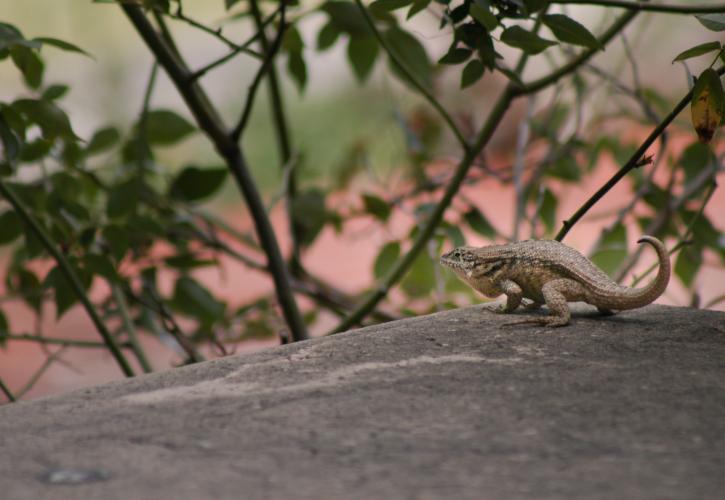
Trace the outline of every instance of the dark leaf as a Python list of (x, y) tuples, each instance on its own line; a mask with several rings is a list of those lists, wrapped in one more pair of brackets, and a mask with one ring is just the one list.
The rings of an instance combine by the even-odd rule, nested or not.
[(411, 4), (414, 0), (376, 0), (371, 3), (369, 7), (372, 11), (376, 10), (391, 11), (404, 7)]
[(549, 0), (523, 0), (523, 2), (527, 12), (530, 14), (537, 12), (541, 10), (549, 4)]
[(627, 256), (627, 237), (625, 227), (620, 223), (613, 227), (611, 230), (603, 232), (596, 246), (594, 253), (591, 257), (592, 261), (609, 275), (613, 273)]
[(466, 61), (472, 54), (472, 50), (464, 48), (458, 48), (453, 45), (449, 50), (437, 63), (442, 64), (452, 65), (459, 64)]
[(503, 31), (500, 38), (501, 42), (513, 47), (521, 49), (526, 53), (532, 55), (538, 54), (553, 45), (557, 44), (556, 42), (542, 38), (537, 35), (518, 26), (511, 26)]
[(113, 187), (108, 197), (106, 211), (109, 218), (119, 218), (124, 217), (135, 211), (138, 204), (141, 187), (138, 180), (134, 178)]
[(481, 211), (476, 208), (472, 208), (464, 214), (464, 221), (476, 232), (490, 239), (494, 238), (496, 235), (496, 231), (482, 213)]
[(461, 81), (461, 88), (465, 88), (473, 84), (480, 79), (483, 75), (485, 71), (485, 67), (481, 61), (477, 59), (473, 59), (465, 66), (462, 72)]
[(102, 232), (103, 238), (108, 246), (108, 250), (112, 253), (113, 257), (119, 262), (124, 258), (129, 246), (129, 239), (127, 230), (125, 227), (118, 225), (111, 225), (104, 227)]
[(174, 198), (189, 202), (199, 201), (212, 195), (220, 189), (227, 177), (228, 171), (225, 167), (201, 169), (195, 166), (188, 166), (181, 171), (173, 181), (170, 188), (170, 195)]
[(725, 31), (725, 14), (721, 13), (711, 14), (697, 15), (695, 16), (701, 24), (709, 30), (718, 32)]
[(695, 46), (682, 52), (673, 59), (673, 63), (706, 54), (715, 51), (719, 50), (721, 46), (720, 42), (715, 41), (701, 44)]
[(37, 37), (31, 41), (39, 42), (45, 45), (49, 45), (60, 49), (66, 51), (74, 52), (82, 54), (87, 56), (93, 59), (93, 56), (84, 50), (73, 44), (65, 41), (53, 38), (47, 37)]
[(557, 159), (547, 170), (547, 174), (553, 177), (572, 182), (580, 180), (581, 176), (581, 170), (576, 160), (570, 156), (566, 155)]
[(297, 52), (290, 52), (287, 61), (287, 70), (293, 78), (300, 92), (304, 91), (307, 80), (307, 71), (305, 62), (301, 51)]
[(14, 160), (18, 155), (20, 151), (20, 142), (8, 123), (7, 122), (2, 114), (0, 114), (0, 139), (3, 149), (3, 156), (5, 161), (10, 162)]
[(105, 151), (109, 149), (119, 142), (120, 138), (120, 133), (115, 127), (107, 127), (96, 131), (90, 140), (85, 150), (87, 154), (91, 155)]
[(294, 198), (293, 203), (293, 224), (295, 237), (301, 244), (306, 246), (311, 244), (315, 239), (324, 226), (327, 220), (327, 212), (325, 204), (325, 195), (320, 189), (312, 188), (297, 194)]
[(548, 188), (543, 191), (539, 215), (545, 226), (548, 232), (553, 231), (556, 223), (556, 212), (558, 204), (558, 200)]
[(327, 22), (321, 29), (318, 34), (317, 41), (317, 49), (321, 51), (325, 50), (334, 45), (338, 38), (339, 38), (340, 32), (336, 26), (331, 22)]
[(709, 143), (713, 136), (716, 129), (720, 124), (725, 110), (725, 93), (720, 77), (716, 71), (712, 68), (708, 68), (701, 73), (694, 86), (691, 104), (691, 113), (693, 126), (697, 134), (700, 141), (704, 143)]
[(368, 77), (374, 65), (379, 49), (377, 40), (373, 37), (351, 37), (348, 44), (348, 58), (359, 81), (362, 82)]
[(222, 319), (225, 311), (225, 305), (213, 297), (208, 289), (192, 278), (188, 276), (182, 276), (176, 281), (172, 301), (172, 306), (182, 313), (207, 323), (213, 323)]
[(401, 288), (409, 297), (416, 298), (424, 297), (432, 292), (435, 288), (435, 272), (433, 268), (433, 263), (426, 253), (421, 253), (416, 258), (401, 283)]
[(163, 109), (149, 111), (146, 115), (143, 125), (148, 142), (152, 144), (165, 145), (169, 145), (179, 141), (195, 131), (195, 127), (185, 119), (172, 110)]
[(67, 93), (69, 89), (68, 85), (57, 84), (47, 86), (42, 95), (43, 100), (50, 100), (50, 101), (59, 99)]
[(702, 247), (699, 245), (688, 245), (683, 248), (677, 257), (674, 268), (674, 272), (680, 279), (685, 286), (689, 288), (693, 283), (694, 279), (702, 264)]
[[(431, 65), (426, 52), (421, 43), (413, 36), (407, 32), (397, 27), (393, 27), (385, 32), (384, 36), (390, 47), (397, 57), (414, 76), (419, 83), (428, 88), (431, 86)], [(393, 69), (397, 76), (407, 83), (407, 77), (399, 70), (398, 66), (391, 62)]]
[(548, 14), (542, 16), (543, 23), (550, 29), (557, 39), (563, 42), (583, 46), (592, 49), (600, 49), (602, 47), (598, 40), (590, 33), (588, 29), (576, 21), (562, 14)]
[(98, 275), (111, 282), (118, 282), (122, 281), (113, 264), (108, 257), (96, 254), (87, 254), (84, 258), (85, 269), (92, 275)]
[(17, 214), (13, 211), (6, 211), (0, 215), (0, 245), (4, 245), (10, 243), (22, 235), (24, 230), (23, 223)]
[(400, 256), (400, 243), (393, 241), (384, 245), (375, 259), (374, 268), (374, 275), (378, 280), (384, 278), (389, 273)]
[(38, 42), (34, 42), (29, 40), (25, 40), (21, 32), (15, 26), (6, 23), (0, 22), (0, 51), (18, 45), (36, 49), (40, 48), (41, 44)]
[(371, 194), (363, 194), (362, 197), (366, 212), (372, 215), (383, 222), (387, 221), (390, 215), (392, 207), (389, 204), (379, 197)]
[(339, 31), (347, 33), (353, 36), (372, 36), (373, 34), (367, 24), (359, 9), (354, 3), (347, 1), (328, 1), (319, 8), (328, 14), (330, 21)]
[(36, 90), (41, 85), (42, 81), (44, 67), (43, 63), (35, 51), (28, 47), (20, 45), (14, 45), (10, 47), (10, 55), (15, 65), (21, 72), (27, 85)]
[(494, 14), (486, 7), (473, 3), (470, 7), (470, 15), (484, 27), (490, 32), (494, 30), (498, 25), (498, 20)]
[(417, 14), (427, 8), (431, 1), (432, 0), (414, 0), (412, 5), (407, 14), (406, 19), (410, 19)]
[(41, 128), (44, 138), (49, 141), (52, 141), (59, 137), (75, 141), (77, 137), (73, 131), (67, 114), (52, 102), (47, 100), (21, 99), (13, 103), (14, 108), (22, 113), (32, 122), (36, 124)]

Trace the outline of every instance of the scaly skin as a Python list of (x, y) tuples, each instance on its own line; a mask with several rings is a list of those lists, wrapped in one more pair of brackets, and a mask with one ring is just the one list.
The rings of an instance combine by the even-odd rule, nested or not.
[(651, 236), (644, 236), (637, 242), (651, 244), (658, 256), (659, 268), (656, 278), (644, 288), (630, 288), (619, 285), (578, 251), (557, 241), (549, 240), (530, 240), (507, 244), (482, 247), (459, 247), (441, 257), (441, 264), (451, 268), (463, 281), (491, 299), (505, 293), (508, 299), (502, 312), (511, 312), (521, 304), (523, 298), (533, 300), (533, 307), (546, 303), (551, 315), (545, 318), (527, 319), (521, 323), (540, 323), (550, 326), (563, 326), (569, 323), (570, 312), (567, 302), (583, 301), (595, 306), (603, 313), (641, 307), (655, 301), (666, 289), (670, 275), (670, 263), (668, 253), (662, 242)]

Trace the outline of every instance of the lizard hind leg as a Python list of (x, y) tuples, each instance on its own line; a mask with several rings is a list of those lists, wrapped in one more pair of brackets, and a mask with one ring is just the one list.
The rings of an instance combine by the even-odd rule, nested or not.
[(571, 312), (567, 302), (570, 300), (579, 300), (583, 294), (579, 283), (568, 279), (558, 279), (546, 283), (542, 288), (542, 293), (546, 304), (550, 311), (550, 316), (544, 319), (546, 325), (552, 327), (564, 326), (568, 324), (571, 316)]

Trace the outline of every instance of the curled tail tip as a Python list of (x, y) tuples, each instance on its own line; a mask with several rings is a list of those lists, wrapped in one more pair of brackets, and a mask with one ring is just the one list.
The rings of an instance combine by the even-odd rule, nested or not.
[(658, 238), (648, 235), (642, 235), (637, 241), (638, 244), (645, 243), (664, 245), (663, 244)]

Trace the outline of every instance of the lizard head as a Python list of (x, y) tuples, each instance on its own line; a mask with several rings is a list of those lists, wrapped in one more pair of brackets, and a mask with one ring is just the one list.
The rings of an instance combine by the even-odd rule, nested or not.
[(440, 263), (452, 270), (463, 279), (470, 279), (473, 275), (477, 265), (480, 263), (480, 259), (475, 252), (475, 247), (464, 246), (462, 247), (458, 247), (440, 257)]
[(497, 247), (487, 247), (481, 248), (466, 246), (456, 248), (449, 252), (443, 255), (440, 259), (441, 264), (451, 269), (464, 281), (480, 292), (487, 296), (494, 297), (501, 293), (495, 285), (495, 281), (503, 266), (503, 262), (495, 256), (495, 252), (491, 255), (486, 251)]

